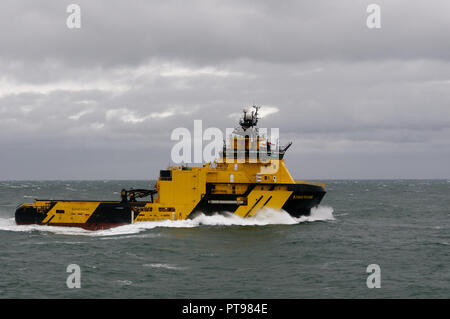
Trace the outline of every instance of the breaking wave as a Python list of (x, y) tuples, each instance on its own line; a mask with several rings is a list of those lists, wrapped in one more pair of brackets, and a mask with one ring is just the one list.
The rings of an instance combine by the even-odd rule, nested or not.
[(325, 221), (334, 220), (333, 211), (333, 207), (323, 206), (317, 208), (313, 208), (310, 215), (297, 218), (293, 217), (283, 210), (265, 209), (258, 212), (255, 216), (244, 218), (238, 216), (231, 213), (208, 215), (201, 214), (192, 219), (175, 221), (167, 220), (151, 222), (143, 222), (115, 227), (110, 229), (93, 231), (75, 227), (45, 226), (46, 225), (16, 225), (13, 218), (0, 218), (0, 231), (30, 232), (37, 231), (68, 235), (80, 235), (96, 237), (135, 234), (158, 227), (163, 228), (190, 228), (202, 226), (255, 226), (278, 225), (292, 225), (306, 222)]
[(184, 268), (173, 265), (167, 264), (156, 263), (152, 263), (154, 264), (147, 264), (141, 265), (144, 267), (159, 268), (173, 270), (181, 270)]

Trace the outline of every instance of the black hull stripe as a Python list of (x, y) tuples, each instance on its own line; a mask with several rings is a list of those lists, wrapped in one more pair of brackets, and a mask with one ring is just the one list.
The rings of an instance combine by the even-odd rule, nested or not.
[(261, 208), (264, 208), (271, 199), (272, 197), (271, 195), (267, 200), (262, 206)]
[(54, 215), (44, 224), (49, 224), (51, 220), (56, 216)]
[(244, 217), (247, 217), (259, 202), (260, 202), (263, 197), (263, 195), (261, 195), (261, 196), (251, 208), (246, 214)]

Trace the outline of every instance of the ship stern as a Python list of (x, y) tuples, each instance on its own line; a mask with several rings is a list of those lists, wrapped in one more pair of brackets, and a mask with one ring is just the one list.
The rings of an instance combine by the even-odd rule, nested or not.
[(42, 221), (46, 216), (46, 215), (47, 214), (38, 212), (36, 208), (31, 204), (21, 204), (16, 208), (15, 215), (15, 221), (17, 225), (19, 225), (40, 224)]

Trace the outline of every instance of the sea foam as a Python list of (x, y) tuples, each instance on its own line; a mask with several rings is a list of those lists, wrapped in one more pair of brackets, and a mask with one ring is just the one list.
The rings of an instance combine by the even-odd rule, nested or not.
[(189, 228), (205, 226), (255, 226), (278, 225), (291, 225), (308, 222), (325, 221), (334, 220), (333, 211), (333, 207), (323, 206), (317, 208), (313, 208), (309, 216), (293, 217), (283, 210), (277, 210), (268, 208), (260, 211), (254, 216), (246, 218), (240, 217), (231, 213), (226, 213), (209, 215), (201, 214), (192, 219), (175, 221), (167, 220), (151, 222), (140, 222), (132, 224), (120, 226), (104, 230), (91, 231), (75, 227), (68, 227), (37, 225), (16, 225), (13, 218), (0, 218), (0, 231), (30, 232), (35, 231), (49, 232), (55, 234), (72, 235), (95, 236), (112, 236), (132, 234), (136, 234), (148, 230), (156, 228)]

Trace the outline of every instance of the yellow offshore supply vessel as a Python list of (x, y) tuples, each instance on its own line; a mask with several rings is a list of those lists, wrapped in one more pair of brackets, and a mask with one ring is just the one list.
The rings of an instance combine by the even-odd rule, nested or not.
[[(282, 147), (277, 143), (273, 144), (268, 137), (260, 134), (257, 126), (259, 107), (253, 105), (253, 109), (246, 108), (238, 126), (234, 130), (228, 145), (224, 142), (223, 149), (219, 157), (212, 162), (199, 167), (191, 166), (171, 166), (161, 172), (154, 189), (139, 189), (121, 190), (121, 201), (41, 200), (37, 199), (31, 204), (22, 204), (16, 209), (15, 218), (17, 224), (33, 224), (80, 227), (93, 230), (107, 228), (132, 223), (165, 220), (181, 220), (195, 217), (198, 213), (211, 214), (230, 212), (243, 218), (254, 216), (260, 209), (267, 208), (283, 210), (296, 217), (309, 214), (312, 208), (318, 205), (325, 194), (324, 184), (294, 180), (285, 165), (283, 158), (285, 153), (292, 143)], [(150, 196), (150, 200), (142, 201), (136, 199)]]

